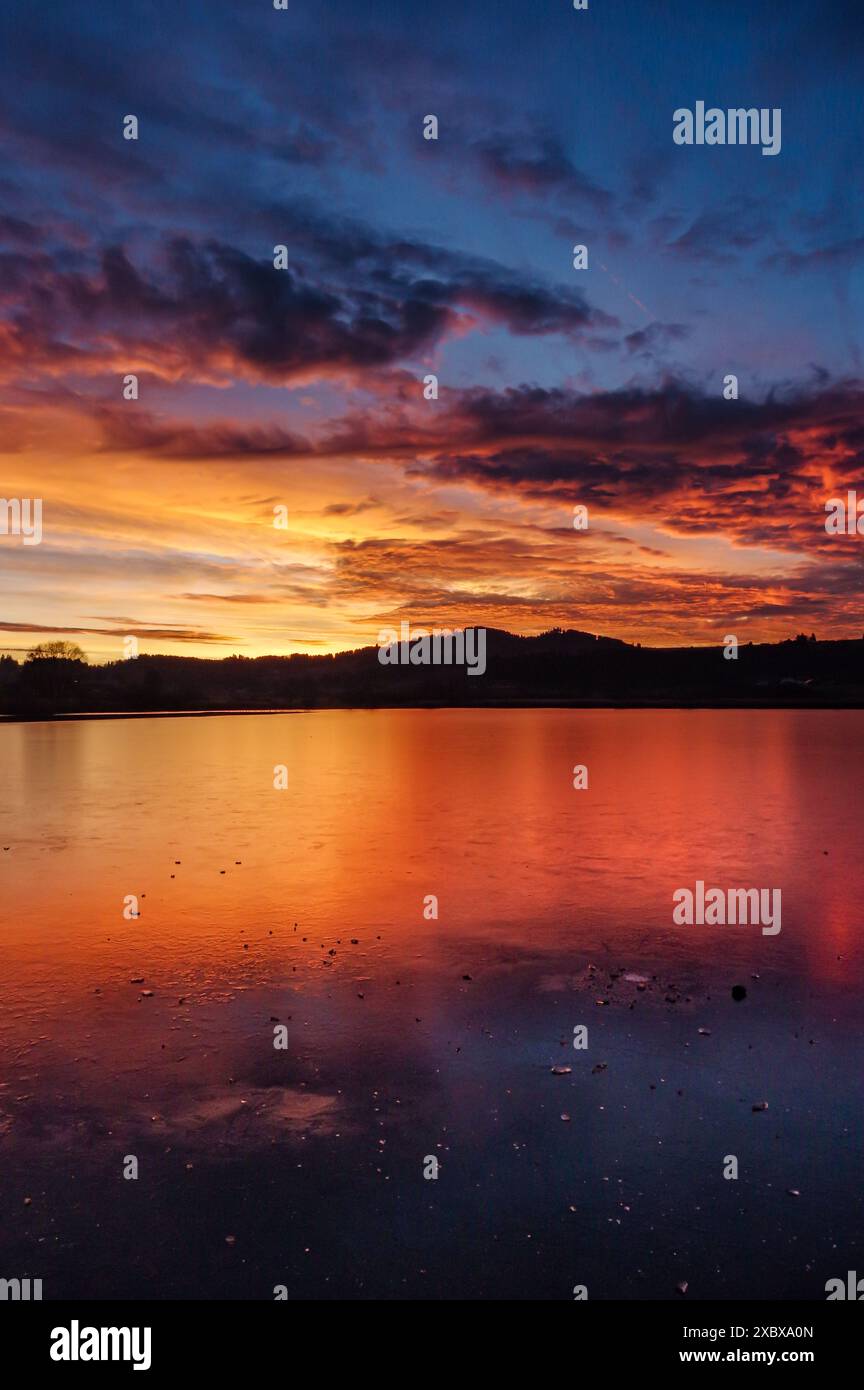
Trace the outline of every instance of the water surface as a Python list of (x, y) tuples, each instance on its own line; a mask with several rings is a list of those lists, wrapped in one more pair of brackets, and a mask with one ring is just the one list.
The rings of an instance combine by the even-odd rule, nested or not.
[[(687, 1298), (824, 1298), (825, 1281), (861, 1264), (862, 939), (860, 810), (864, 781), (859, 711), (324, 711), (276, 715), (0, 725), (0, 1277), (42, 1277), (45, 1297), (271, 1298), (278, 1284), (293, 1298), (569, 1298), (578, 1283), (594, 1298), (677, 1298), (676, 1283), (688, 1281)], [(782, 933), (768, 938), (756, 927), (673, 927), (672, 893), (696, 884), (782, 889)], [(589, 790), (573, 790), (573, 765), (588, 765)], [(588, 1050), (572, 1048), (574, 1026), (588, 1025)], [(141, 916), (123, 919), (126, 896), (137, 895)], [(138, 1158), (138, 1180), (123, 1179), (126, 1156)], [(287, 790), (273, 789), (275, 766), (287, 769)], [(738, 1159), (738, 1180), (722, 1178), (729, 1155)], [(289, 1030), (286, 1050), (273, 1048), (278, 1024)], [(438, 920), (423, 915), (428, 895), (438, 897)]]

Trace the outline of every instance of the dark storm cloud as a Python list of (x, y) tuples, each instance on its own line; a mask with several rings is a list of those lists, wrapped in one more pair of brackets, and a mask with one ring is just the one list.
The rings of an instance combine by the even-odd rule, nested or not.
[[(825, 502), (832, 494), (864, 484), (864, 384), (854, 381), (831, 383), (818, 375), (814, 385), (775, 391), (757, 401), (729, 401), (673, 379), (656, 387), (581, 394), (564, 388), (518, 387), (502, 392), (475, 390), (452, 392), (434, 413), (401, 404), (384, 410), (378, 405), (334, 422), (314, 440), (307, 442), (278, 429), (227, 422), (203, 428), (142, 418), (140, 426), (121, 411), (103, 412), (107, 447), (153, 451), (177, 458), (308, 453), (310, 457), (361, 457), (403, 469), (406, 475), (569, 508), (579, 502), (598, 513), (644, 521), (680, 534), (724, 535), (740, 543), (789, 550), (826, 550)], [(331, 504), (329, 515), (348, 514), (342, 504)]]
[(194, 460), (209, 458), (265, 457), (270, 456), (295, 457), (311, 453), (311, 445), (303, 438), (277, 425), (240, 424), (228, 420), (200, 426), (158, 420), (148, 412), (129, 412), (120, 407), (100, 407), (93, 413), (101, 428), (103, 449), (110, 452), (141, 452), (153, 457)]
[(21, 377), (28, 369), (115, 370), (115, 361), (137, 359), (163, 375), (205, 378), (217, 372), (270, 381), (388, 368), (427, 350), (473, 316), (503, 325), (516, 335), (576, 334), (614, 321), (592, 309), (578, 290), (553, 288), (492, 263), (414, 242), (386, 243), (357, 227), (332, 226), (308, 257), (288, 238), (288, 269), (276, 270), (271, 260), (255, 258), (226, 243), (178, 237), (167, 241), (148, 265), (136, 264), (123, 246), (106, 247), (92, 272), (68, 269), (43, 253), (10, 252), (2, 256), (4, 337), (0, 342), (0, 368), (9, 377)]
[(864, 384), (853, 381), (817, 389), (777, 391), (760, 401), (727, 401), (673, 381), (653, 390), (635, 389), (580, 395), (565, 390), (522, 387), (501, 393), (467, 392), (446, 424), (455, 447), (425, 455), (412, 469), (441, 479), (541, 500), (583, 504), (644, 519), (682, 533), (722, 533), (742, 543), (789, 549), (825, 549), (824, 503), (834, 490), (860, 484), (864, 463), (862, 432)]

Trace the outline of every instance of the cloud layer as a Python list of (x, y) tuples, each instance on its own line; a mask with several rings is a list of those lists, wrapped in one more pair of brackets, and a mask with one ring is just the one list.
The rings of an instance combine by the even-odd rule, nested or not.
[[(333, 3), (278, 12), (216, 0), (176, 7), (155, 25), (143, 0), (114, 13), (73, 0), (50, 15), (12, 0), (0, 36), (0, 125), (9, 157), (0, 220), (0, 496), (44, 499), (44, 543), (32, 548), (0, 535), (3, 626), (15, 651), (41, 633), (78, 634), (95, 657), (115, 655), (122, 635), (137, 635), (147, 650), (334, 650), (371, 640), (386, 620), (494, 623), (527, 632), (565, 624), (649, 642), (716, 641), (734, 622), (751, 637), (782, 637), (801, 626), (857, 636), (862, 563), (857, 538), (825, 535), (825, 500), (857, 486), (863, 496), (860, 248), (864, 239), (861, 192), (849, 181), (860, 78), (857, 12), (841, 0), (814, 16), (803, 0), (755, 25), (746, 5), (691, 17), (659, 38), (655, 16), (625, 0), (616, 29), (563, 8), (542, 23), (513, 0), (436, 6)], [(784, 149), (778, 160), (750, 159), (751, 150), (676, 150), (670, 113), (688, 93), (731, 105), (744, 98), (784, 109)], [(720, 82), (708, 56), (721, 38), (735, 47), (738, 67)], [(139, 140), (123, 141), (123, 117), (138, 114)], [(573, 530), (573, 507), (588, 507), (588, 531)], [(426, 114), (438, 116), (439, 140), (423, 140)], [(573, 269), (574, 244), (588, 246), (588, 269)], [(739, 377), (739, 399), (723, 399), (726, 374)], [(138, 377), (138, 399), (123, 399), (128, 374)], [(274, 268), (274, 247), (286, 246), (287, 268)]]

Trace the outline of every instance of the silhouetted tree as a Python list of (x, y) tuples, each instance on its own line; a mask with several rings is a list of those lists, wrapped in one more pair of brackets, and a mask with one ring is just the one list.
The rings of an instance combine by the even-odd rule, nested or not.
[(76, 644), (62, 640), (57, 640), (36, 645), (27, 653), (26, 662), (49, 660), (58, 660), (85, 661), (85, 655), (82, 649)]
[(46, 712), (52, 712), (68, 704), (75, 691), (81, 673), (87, 669), (83, 651), (75, 643), (59, 640), (37, 645), (28, 652), (19, 683), (19, 692), (22, 697), (32, 699), (37, 709)]

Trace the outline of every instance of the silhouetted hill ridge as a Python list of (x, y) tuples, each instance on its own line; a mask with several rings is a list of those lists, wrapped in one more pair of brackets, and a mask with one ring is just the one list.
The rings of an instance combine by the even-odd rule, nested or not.
[(17, 718), (47, 717), (54, 713), (339, 707), (572, 705), (577, 706), (769, 706), (864, 707), (864, 640), (818, 641), (801, 636), (778, 643), (740, 645), (736, 661), (724, 659), (723, 646), (650, 648), (576, 630), (557, 629), (525, 637), (498, 629), (486, 629), (486, 673), (469, 675), (464, 666), (382, 664), (375, 645), (335, 654), (246, 657), (238, 654), (217, 659), (177, 656), (148, 656), (96, 666), (72, 661), (0, 662), (0, 713)]

